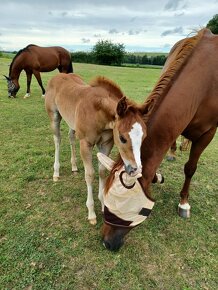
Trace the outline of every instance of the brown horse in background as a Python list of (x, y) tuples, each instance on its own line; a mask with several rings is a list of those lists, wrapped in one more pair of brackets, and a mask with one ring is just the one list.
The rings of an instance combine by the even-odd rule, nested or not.
[[(171, 144), (181, 135), (192, 141), (189, 159), (184, 168), (185, 180), (180, 195), (181, 199), (178, 208), (179, 215), (186, 218), (190, 216), (190, 206), (188, 202), (190, 181), (196, 170), (198, 161), (202, 152), (206, 148), (213, 138), (216, 132), (218, 124), (218, 60), (217, 56), (218, 46), (218, 36), (214, 35), (207, 29), (202, 29), (195, 36), (184, 39), (175, 44), (170, 53), (166, 62), (163, 73), (147, 100), (150, 102), (150, 107), (148, 112), (144, 117), (147, 127), (147, 137), (145, 138), (141, 147), (142, 175), (140, 182), (145, 194), (151, 198), (149, 188), (155, 172), (159, 166)], [(131, 227), (121, 227), (104, 223), (103, 230), (103, 240), (106, 247), (111, 250), (118, 250), (123, 243), (123, 238), (131, 229)], [(112, 184), (114, 174), (111, 174), (107, 182), (107, 187)], [(120, 165), (121, 160), (114, 167), (113, 173)]]
[[(128, 174), (133, 176), (141, 172), (141, 167), (140, 148), (145, 136), (146, 128), (142, 117), (146, 109), (146, 105), (141, 112), (136, 105), (132, 101), (127, 100), (120, 88), (113, 82), (103, 77), (99, 77), (94, 80), (88, 85), (76, 74), (65, 74), (61, 73), (51, 79), (48, 84), (46, 91), (45, 102), (46, 109), (51, 122), (51, 126), (54, 134), (55, 150), (55, 156), (53, 180), (57, 181), (59, 177), (59, 170), (60, 124), (62, 117), (66, 122), (70, 129), (69, 133), (71, 148), (71, 155), (72, 173), (77, 171), (75, 151), (75, 132), (80, 142), (80, 153), (85, 169), (85, 178), (87, 186), (87, 197), (88, 219), (91, 224), (96, 224), (96, 215), (94, 209), (94, 203), (92, 185), (94, 177), (94, 170), (92, 162), (92, 151), (94, 146), (97, 145), (98, 150), (102, 153), (109, 155), (115, 141), (125, 165), (125, 169)], [(103, 190), (105, 182), (105, 169), (103, 165), (99, 164), (99, 198), (102, 204), (103, 211)]]
[(33, 73), (36, 78), (38, 83), (42, 90), (42, 94), (44, 97), (45, 91), (41, 79), (40, 72), (49, 72), (55, 70), (57, 67), (60, 72), (69, 73), (73, 72), (71, 57), (70, 53), (65, 49), (61, 47), (42, 47), (35, 45), (31, 44), (26, 47), (18, 52), (13, 59), (9, 69), (9, 77), (5, 76), (7, 80), (8, 84), (8, 97), (15, 97), (20, 87), (18, 82), (21, 71), (23, 70), (26, 72), (27, 80), (27, 91), (24, 97), (25, 98), (30, 96), (30, 86)]

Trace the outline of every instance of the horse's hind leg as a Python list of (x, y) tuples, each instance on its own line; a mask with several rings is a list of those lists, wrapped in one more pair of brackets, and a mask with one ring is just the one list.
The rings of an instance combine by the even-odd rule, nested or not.
[(76, 163), (76, 158), (75, 143), (75, 130), (74, 130), (70, 128), (69, 131), (69, 137), (71, 148), (71, 158), (72, 172), (74, 173), (78, 171), (78, 169)]
[(51, 125), (54, 135), (55, 153), (54, 171), (53, 176), (53, 181), (58, 181), (59, 177), (59, 172), (60, 164), (59, 160), (60, 148), (61, 137), (60, 132), (60, 123), (62, 118), (58, 111), (54, 111), (56, 112), (53, 112)]
[(216, 131), (216, 128), (212, 128), (207, 132), (200, 137), (199, 139), (192, 143), (188, 162), (185, 165), (184, 169), (185, 177), (185, 181), (183, 185), (183, 187), (180, 194), (181, 199), (178, 208), (178, 212), (180, 216), (186, 218), (190, 217), (190, 206), (188, 202), (189, 192), (189, 188), (192, 176), (193, 176), (197, 168), (197, 163), (199, 159), (201, 154), (213, 138), (214, 135)]
[(176, 155), (175, 153), (177, 148), (176, 139), (173, 144), (171, 146), (168, 152), (167, 157), (166, 156), (167, 161), (174, 161), (176, 159)]
[(42, 97), (44, 97), (45, 93), (45, 89), (44, 89), (41, 78), (40, 73), (39, 71), (34, 71), (33, 73), (37, 80), (40, 87), (41, 87), (42, 91)]
[(94, 176), (94, 169), (92, 163), (92, 152), (93, 146), (89, 144), (86, 140), (82, 139), (84, 140), (80, 140), (80, 154), (83, 161), (84, 166), (85, 170), (85, 179), (87, 186), (87, 198), (86, 205), (88, 209), (88, 219), (90, 223), (90, 224), (95, 225), (96, 223), (96, 215), (94, 209), (93, 189), (92, 184), (93, 184)]
[(26, 71), (27, 83), (27, 91), (24, 97), (25, 98), (31, 97), (30, 96), (30, 88), (32, 76), (32, 72), (30, 72)]

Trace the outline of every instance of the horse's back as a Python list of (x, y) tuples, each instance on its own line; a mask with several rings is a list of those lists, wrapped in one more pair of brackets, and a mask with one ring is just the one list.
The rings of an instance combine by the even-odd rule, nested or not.
[(71, 128), (74, 122), (74, 118), (75, 112), (79, 102), (84, 98), (83, 90), (87, 88), (87, 86), (82, 79), (81, 79), (79, 75), (74, 74), (70, 73), (71, 74), (60, 73), (52, 78), (48, 83), (46, 91), (45, 100), (45, 104), (47, 112), (54, 112), (58, 111), (68, 124)]
[(53, 99), (55, 103), (59, 100), (63, 100), (69, 97), (69, 95), (72, 95), (72, 90), (73, 90), (80, 86), (84, 86), (85, 84), (83, 80), (82, 80), (80, 76), (72, 73), (68, 74), (62, 73), (60, 73), (55, 76), (49, 80), (46, 91), (46, 100), (51, 99)]
[[(55, 69), (61, 66), (62, 67), (64, 68), (64, 72), (72, 72), (72, 68), (71, 57), (70, 53), (65, 49), (62, 47), (57, 46), (51, 47), (42, 47), (35, 45), (30, 45), (27, 50), (26, 53), (26, 63), (33, 67), (33, 68), (38, 69), (42, 72), (47, 72)], [(28, 52), (31, 52), (30, 55)]]

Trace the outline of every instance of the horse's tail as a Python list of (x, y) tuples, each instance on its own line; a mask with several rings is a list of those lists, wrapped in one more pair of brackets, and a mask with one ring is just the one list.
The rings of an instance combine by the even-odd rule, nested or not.
[(67, 73), (73, 73), (73, 68), (72, 61), (72, 57), (70, 54), (70, 62), (68, 66)]

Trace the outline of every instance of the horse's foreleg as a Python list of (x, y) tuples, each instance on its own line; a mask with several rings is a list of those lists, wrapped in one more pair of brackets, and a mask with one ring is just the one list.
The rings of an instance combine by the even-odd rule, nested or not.
[(45, 95), (45, 90), (43, 86), (41, 78), (40, 73), (39, 71), (34, 71), (34, 73), (33, 71), (34, 75), (36, 78), (40, 87), (41, 87), (42, 91), (42, 97), (46, 96)]
[(88, 143), (86, 140), (80, 140), (80, 150), (81, 158), (82, 158), (85, 170), (85, 179), (87, 186), (87, 198), (86, 205), (88, 209), (88, 219), (90, 223), (90, 224), (95, 225), (96, 223), (96, 215), (94, 209), (93, 189), (92, 184), (93, 184), (94, 176), (94, 169), (92, 163), (92, 152), (93, 146), (89, 144)]
[[(105, 176), (105, 168), (99, 161), (99, 188), (98, 199), (100, 200), (102, 207), (102, 213), (104, 209), (104, 202), (103, 195), (105, 184), (106, 177)], [(110, 138), (103, 142), (104, 143), (97, 144), (99, 151), (104, 154), (108, 156), (110, 153), (114, 144), (113, 137), (111, 138), (110, 136)]]
[(75, 143), (75, 130), (74, 130), (70, 128), (69, 131), (69, 137), (71, 148), (71, 158), (72, 172), (74, 173), (78, 171), (78, 169), (76, 163), (76, 158)]
[(53, 176), (53, 181), (58, 181), (59, 177), (59, 167), (60, 169), (59, 157), (61, 137), (60, 132), (60, 123), (62, 118), (59, 112), (54, 112), (52, 117), (52, 121), (51, 125), (54, 135), (55, 153), (54, 171)]
[(32, 76), (32, 73), (28, 72), (26, 72), (27, 82), (27, 90), (25, 95), (24, 98), (26, 98), (30, 97), (30, 88)]
[(185, 179), (180, 195), (181, 199), (178, 208), (178, 212), (180, 216), (186, 218), (190, 217), (190, 206), (188, 202), (189, 192), (189, 188), (192, 176), (193, 176), (197, 168), (197, 163), (203, 150), (205, 149), (212, 139), (216, 131), (216, 128), (213, 128), (201, 136), (198, 140), (192, 142), (189, 158), (188, 162), (186, 163), (184, 167)]

